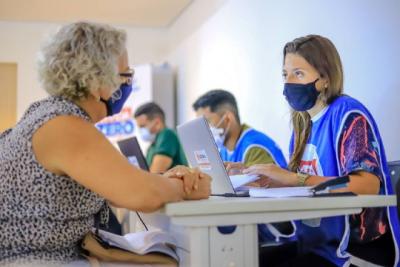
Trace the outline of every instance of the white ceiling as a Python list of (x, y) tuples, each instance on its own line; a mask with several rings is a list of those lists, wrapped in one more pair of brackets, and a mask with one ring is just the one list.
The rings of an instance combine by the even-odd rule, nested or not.
[(19, 21), (26, 21), (59, 23), (70, 22), (80, 20), (86, 20), (107, 23), (143, 27), (166, 27), (171, 24), (193, 0), (0, 0), (0, 20)]

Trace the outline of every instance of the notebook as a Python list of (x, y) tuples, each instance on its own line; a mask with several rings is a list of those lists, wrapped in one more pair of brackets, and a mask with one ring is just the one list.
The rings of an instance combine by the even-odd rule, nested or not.
[(173, 258), (178, 262), (180, 262), (174, 250), (176, 248), (177, 244), (176, 240), (169, 233), (159, 230), (154, 230), (131, 233), (122, 236), (101, 230), (99, 230), (98, 234), (102, 240), (106, 242), (110, 245), (116, 247), (141, 255), (143, 255), (154, 252), (161, 253), (165, 254)]

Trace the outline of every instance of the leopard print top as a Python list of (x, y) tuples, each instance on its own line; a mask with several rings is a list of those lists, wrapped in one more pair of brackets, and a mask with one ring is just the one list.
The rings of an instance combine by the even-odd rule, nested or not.
[[(32, 147), (32, 137), (36, 130), (51, 119), (61, 115), (70, 115), (79, 117), (90, 122), (90, 117), (79, 107), (73, 103), (58, 97), (49, 97), (31, 105), (16, 126), (0, 134), (0, 265), (4, 263), (29, 260), (40, 260), (60, 262), (68, 262), (80, 257), (79, 242), (94, 224), (94, 215), (106, 206), (104, 199), (95, 193), (82, 186), (67, 176), (60, 176), (48, 171), (37, 162)], [(59, 132), (61, 143), (63, 134)]]

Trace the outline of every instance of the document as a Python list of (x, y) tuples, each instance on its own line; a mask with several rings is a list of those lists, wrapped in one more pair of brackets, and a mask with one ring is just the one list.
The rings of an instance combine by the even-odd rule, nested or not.
[(253, 187), (249, 189), (249, 193), (250, 197), (260, 198), (265, 197), (273, 198), (296, 197), (311, 197), (309, 196), (318, 197), (324, 197), (347, 196), (353, 196), (357, 195), (350, 191), (340, 192), (329, 192), (332, 190), (343, 188), (347, 188), (350, 180), (349, 176), (344, 176), (328, 179), (323, 182), (311, 187), (292, 187), (270, 188), (255, 188)]
[(241, 186), (251, 182), (255, 181), (260, 177), (256, 175), (249, 175), (241, 174), (239, 175), (233, 175), (229, 176), (232, 184), (233, 188), (236, 189)]
[(281, 187), (279, 188), (250, 188), (249, 191), (250, 197), (261, 198), (275, 198), (296, 197), (313, 196), (312, 187)]
[(173, 248), (175, 248), (177, 244), (176, 240), (168, 233), (160, 230), (140, 231), (142, 232), (130, 233), (122, 236), (101, 230), (99, 230), (99, 236), (105, 241), (111, 245), (129, 251), (142, 255), (153, 252), (163, 253), (173, 258), (178, 262), (180, 262)]

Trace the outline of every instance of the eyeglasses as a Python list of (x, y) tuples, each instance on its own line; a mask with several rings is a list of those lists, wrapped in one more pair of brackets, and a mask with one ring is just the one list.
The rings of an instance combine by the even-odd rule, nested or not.
[(127, 71), (119, 73), (119, 75), (121, 78), (122, 83), (132, 84), (132, 83), (134, 76), (135, 72), (134, 69), (128, 69)]

